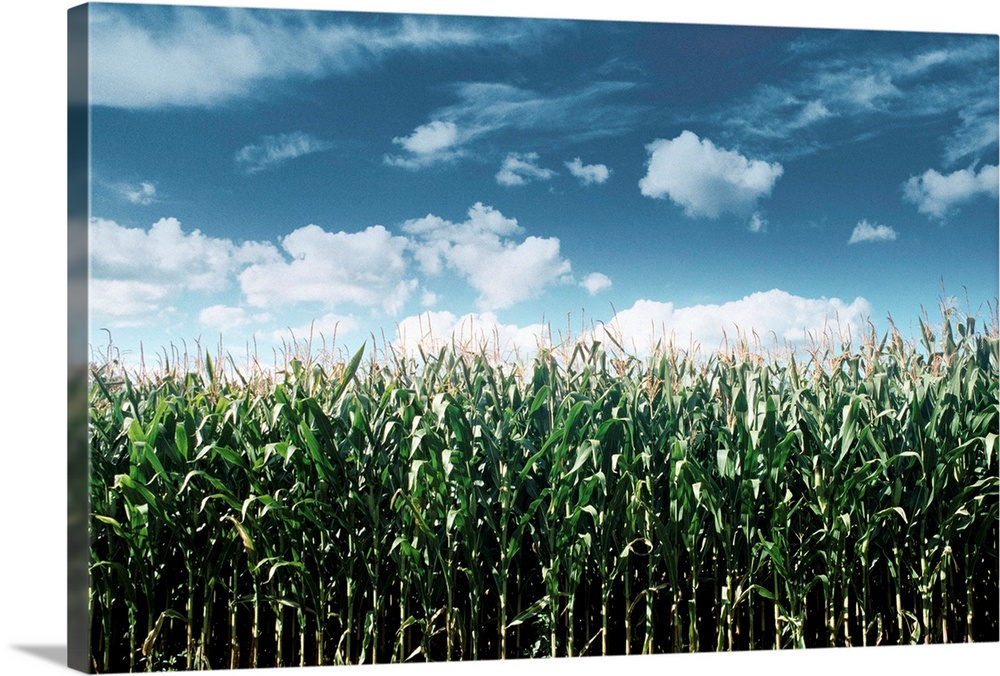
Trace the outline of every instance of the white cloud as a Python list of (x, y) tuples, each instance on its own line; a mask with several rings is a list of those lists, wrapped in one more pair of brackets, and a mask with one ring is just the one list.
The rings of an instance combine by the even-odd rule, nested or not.
[(586, 289), (591, 296), (595, 295), (600, 292), (611, 288), (612, 284), (612, 280), (606, 275), (602, 273), (596, 272), (588, 275), (581, 281), (580, 286)]
[(825, 41), (806, 41), (794, 44), (789, 55), (788, 78), (759, 85), (750, 96), (717, 113), (711, 120), (735, 132), (744, 144), (761, 143), (773, 156), (794, 157), (810, 154), (825, 146), (820, 129), (834, 119), (846, 124), (862, 123), (871, 130), (882, 116), (897, 120), (939, 119), (950, 125), (956, 117), (962, 122), (942, 139), (945, 164), (952, 165), (963, 158), (974, 161), (983, 150), (987, 151), (997, 142), (996, 71), (996, 44), (985, 35), (957, 41), (947, 37), (937, 41), (938, 45), (920, 51), (882, 52), (872, 50), (862, 34), (846, 32)]
[(978, 102), (971, 103), (965, 108), (959, 111), (960, 124), (945, 140), (945, 151), (942, 157), (946, 165), (951, 166), (963, 158), (974, 157), (982, 150), (995, 146), (1000, 138), (1000, 125), (998, 125), (995, 96), (993, 100), (986, 98)]
[(639, 354), (648, 354), (659, 341), (662, 346), (672, 341), (681, 349), (693, 341), (708, 349), (713, 349), (722, 344), (724, 331), (731, 344), (738, 332), (752, 341), (754, 332), (759, 336), (763, 347), (771, 347), (776, 336), (779, 344), (799, 342), (826, 332), (858, 337), (872, 311), (870, 303), (860, 296), (849, 304), (836, 298), (811, 299), (793, 295), (781, 290), (776, 289), (766, 292), (756, 292), (736, 301), (677, 308), (673, 303), (639, 299), (632, 307), (618, 313), (604, 328), (625, 346)]
[(151, 182), (142, 182), (137, 186), (123, 184), (119, 186), (119, 191), (124, 198), (131, 203), (146, 206), (150, 205), (156, 201), (156, 188)]
[(261, 95), (266, 83), (295, 78), (306, 81), (372, 67), (393, 53), (435, 51), (454, 47), (491, 45), (508, 49), (542, 29), (510, 21), (492, 20), (487, 24), (436, 17), (403, 17), (382, 26), (353, 22), (335, 13), (260, 11), (233, 8), (145, 7), (140, 9), (99, 5), (91, 8), (91, 99), (94, 104), (130, 108), (152, 108), (165, 106), (206, 107)]
[(421, 295), (420, 302), (422, 306), (427, 308), (435, 306), (438, 302), (438, 295), (433, 292), (428, 290), (424, 290)]
[(504, 160), (500, 170), (495, 177), (498, 183), (505, 186), (519, 186), (524, 185), (534, 180), (548, 180), (556, 176), (556, 171), (538, 166), (538, 153), (509, 153)]
[(98, 278), (132, 279), (180, 286), (191, 290), (220, 291), (228, 287), (233, 270), (241, 263), (273, 260), (277, 252), (271, 245), (256, 243), (236, 244), (229, 240), (205, 236), (198, 230), (185, 232), (176, 218), (164, 218), (154, 223), (148, 231), (136, 228), (127, 228), (103, 219), (92, 219), (90, 230), (91, 274)]
[[(204, 327), (228, 331), (259, 327), (273, 323), (268, 311), (326, 312), (324, 321), (340, 321), (342, 330), (358, 321), (343, 314), (344, 308), (366, 308), (373, 317), (397, 315), (415, 294), (425, 308), (439, 303), (439, 295), (420, 283), (414, 264), (428, 277), (453, 272), (478, 294), (477, 304), (484, 312), (507, 307), (541, 294), (550, 286), (573, 282), (570, 263), (561, 256), (559, 239), (526, 236), (517, 221), (479, 202), (469, 209), (467, 221), (453, 224), (432, 214), (403, 224), (405, 236), (395, 235), (379, 224), (357, 232), (328, 232), (313, 224), (296, 229), (275, 244), (251, 241), (242, 243), (207, 236), (196, 230), (187, 233), (176, 218), (159, 219), (147, 230), (126, 227), (95, 217), (90, 224), (91, 316), (110, 327), (148, 325), (172, 315), (174, 322), (196, 322)], [(236, 303), (231, 296), (234, 285), (243, 293)]]
[(276, 341), (292, 338), (296, 341), (312, 341), (315, 345), (324, 339), (329, 343), (335, 342), (338, 335), (351, 332), (358, 328), (359, 322), (352, 316), (328, 313), (306, 324), (302, 324), (295, 327), (288, 327), (271, 332), (271, 338)]
[(427, 124), (419, 126), (407, 137), (394, 137), (393, 143), (401, 146), (408, 154), (407, 156), (385, 155), (384, 160), (387, 164), (412, 169), (418, 169), (432, 164), (456, 159), (464, 153), (456, 147), (461, 141), (458, 126), (452, 122), (435, 120)]
[(246, 145), (235, 154), (235, 160), (250, 175), (282, 164), (290, 160), (309, 154), (326, 150), (330, 148), (331, 144), (302, 132), (291, 133), (263, 137), (259, 143)]
[(808, 127), (834, 116), (834, 115), (821, 100), (811, 100), (804, 103), (790, 122), (790, 126), (795, 129)]
[(397, 336), (393, 345), (405, 355), (414, 356), (421, 347), (427, 353), (437, 352), (452, 345), (478, 353), (485, 351), (497, 354), (500, 359), (508, 359), (512, 357), (530, 358), (539, 348), (550, 344), (548, 327), (542, 324), (533, 324), (522, 327), (516, 325), (500, 323), (496, 315), (490, 312), (469, 314), (459, 317), (448, 311), (430, 311), (408, 317), (397, 323)]
[[(485, 82), (464, 82), (453, 86), (458, 103), (433, 111), (429, 122), (416, 128), (409, 136), (397, 137), (392, 140), (407, 152), (402, 155), (387, 154), (383, 158), (386, 164), (414, 170), (469, 155), (468, 145), (477, 139), (508, 129), (519, 131), (533, 130), (559, 132), (562, 138), (579, 141), (621, 133), (629, 128), (640, 110), (638, 106), (620, 103), (616, 98), (636, 85), (628, 82), (597, 82), (583, 88), (566, 92), (541, 93), (506, 84)], [(497, 179), (507, 185), (520, 185), (531, 179), (549, 178), (556, 173), (535, 167), (542, 175), (535, 174), (527, 167), (527, 173), (516, 172), (517, 160), (533, 166), (534, 161), (515, 154), (511, 171), (502, 170)], [(591, 177), (589, 182), (603, 182), (607, 177), (605, 165), (580, 166), (585, 175), (577, 177), (586, 182), (585, 176)]]
[(850, 244), (854, 244), (862, 242), (892, 241), (897, 239), (897, 232), (889, 226), (878, 224), (871, 224), (866, 220), (862, 220), (856, 225), (848, 242)]
[(204, 326), (222, 331), (226, 331), (235, 328), (249, 324), (251, 319), (243, 308), (217, 304), (202, 309), (199, 313), (199, 322)]
[(437, 153), (455, 144), (458, 137), (457, 126), (452, 122), (444, 122), (436, 120), (428, 124), (420, 126), (408, 137), (402, 138), (394, 138), (393, 142), (401, 145), (406, 150), (413, 153), (422, 154)]
[(488, 206), (477, 203), (468, 211), (468, 220), (462, 223), (454, 223), (431, 214), (425, 217), (404, 222), (403, 231), (413, 236), (414, 254), (423, 272), (430, 275), (440, 274), (446, 267), (459, 273), (479, 293), (478, 304), (484, 311), (509, 307), (521, 301), (541, 294), (547, 286), (571, 280), (570, 262), (561, 258), (559, 239), (528, 237), (518, 243), (509, 237), (523, 233), (517, 221)]
[(126, 228), (106, 219), (92, 218), (89, 229), (91, 270), (90, 303), (94, 315), (111, 318), (119, 325), (146, 323), (187, 291), (214, 293), (224, 291), (232, 285), (235, 273), (244, 265), (276, 260), (280, 257), (273, 245), (253, 242), (237, 244), (229, 240), (205, 236), (198, 230), (185, 232), (176, 218), (164, 218), (154, 223), (148, 231), (140, 228)]
[(474, 135), (492, 133), (502, 129), (527, 130), (568, 130), (567, 138), (578, 140), (613, 135), (628, 129), (640, 111), (637, 106), (620, 103), (621, 95), (635, 87), (635, 83), (616, 81), (599, 81), (577, 90), (542, 93), (502, 83), (478, 82), (460, 83), (454, 87), (459, 102), (436, 111), (434, 118), (454, 121)]
[(751, 217), (748, 228), (751, 232), (756, 233), (766, 232), (768, 221), (759, 213), (755, 212)]
[(582, 185), (601, 184), (607, 181), (610, 175), (610, 171), (606, 165), (602, 164), (598, 164), (584, 165), (579, 157), (564, 163), (572, 175), (580, 180)]
[(746, 158), (735, 151), (717, 148), (708, 138), (703, 140), (691, 131), (684, 131), (673, 140), (658, 139), (646, 146), (649, 156), (647, 173), (639, 183), (643, 195), (654, 198), (668, 197), (684, 208), (686, 216), (715, 218), (726, 212), (742, 217), (752, 212), (758, 200), (769, 195), (784, 171), (781, 164)]
[[(822, 335), (857, 339), (865, 329), (872, 307), (866, 299), (859, 297), (849, 303), (833, 298), (809, 299), (775, 289), (767, 292), (757, 292), (736, 301), (715, 305), (700, 305), (677, 308), (673, 303), (641, 300), (582, 338), (604, 340), (611, 337), (636, 355), (648, 355), (657, 344), (664, 346), (672, 341), (677, 347), (685, 348), (693, 342), (710, 351), (722, 346), (724, 334), (732, 348), (738, 335), (754, 342), (754, 332), (759, 337), (761, 347), (772, 348), (776, 337), (779, 345), (805, 343)], [(452, 345), (478, 352), (485, 348), (503, 359), (516, 355), (530, 358), (540, 346), (552, 346), (551, 328), (542, 323), (523, 326), (501, 323), (493, 312), (471, 313), (460, 317), (448, 311), (429, 312), (407, 317), (397, 324), (397, 337), (393, 344), (405, 354), (413, 356), (421, 346), (425, 352), (433, 352)]]
[(124, 327), (151, 324), (165, 313), (171, 312), (173, 308), (165, 303), (173, 290), (170, 285), (146, 282), (132, 279), (98, 279), (90, 279), (88, 291), (88, 303), (91, 316), (114, 327)]
[(923, 175), (910, 177), (903, 186), (905, 200), (916, 205), (919, 212), (935, 218), (942, 219), (953, 213), (962, 205), (971, 201), (980, 194), (997, 199), (998, 195), (998, 165), (988, 165), (981, 168), (978, 173), (972, 168), (957, 170), (950, 174), (942, 174), (930, 168)]
[(249, 304), (256, 307), (279, 307), (289, 304), (315, 302), (332, 308), (347, 304), (380, 308), (390, 314), (398, 312), (416, 287), (416, 280), (407, 278), (407, 263), (403, 253), (408, 244), (406, 238), (395, 236), (379, 224), (355, 233), (340, 232), (330, 233), (314, 224), (297, 229), (282, 239), (280, 244), (292, 260), (272, 260), (249, 266), (239, 274), (239, 282)]
[(893, 82), (891, 75), (882, 72), (878, 73), (859, 73), (852, 71), (829, 72), (820, 77), (817, 84), (821, 90), (834, 93), (834, 97), (861, 111), (869, 111), (877, 109), (886, 109), (890, 100), (902, 98), (903, 94)]

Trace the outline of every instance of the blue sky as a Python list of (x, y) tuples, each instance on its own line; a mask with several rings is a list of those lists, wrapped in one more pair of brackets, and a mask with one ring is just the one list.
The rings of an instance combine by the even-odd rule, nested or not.
[(141, 343), (150, 363), (164, 345), (223, 344), (238, 360), (250, 343), (267, 362), (274, 346), (314, 330), (350, 350), (371, 337), (410, 351), (419, 340), (488, 336), (505, 352), (530, 353), (539, 333), (559, 336), (608, 326), (638, 353), (663, 334), (714, 349), (725, 331), (756, 331), (766, 342), (794, 342), (825, 327), (888, 329), (887, 316), (907, 335), (925, 308), (934, 319), (943, 293), (984, 319), (998, 294), (997, 36), (584, 21), (91, 5), (92, 158), (90, 339), (95, 352), (107, 345), (107, 328), (125, 361), (135, 363)]

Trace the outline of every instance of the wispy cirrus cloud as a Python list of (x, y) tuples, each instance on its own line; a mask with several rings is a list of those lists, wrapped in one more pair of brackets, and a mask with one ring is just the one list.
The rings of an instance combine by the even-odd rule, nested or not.
[(873, 54), (869, 49), (855, 49), (855, 42), (866, 38), (850, 33), (832, 39), (793, 45), (783, 71), (792, 73), (785, 79), (762, 83), (747, 97), (706, 117), (748, 146), (766, 147), (771, 157), (789, 158), (810, 154), (828, 144), (838, 142), (827, 133), (834, 124), (841, 125), (836, 139), (843, 141), (870, 130), (873, 117), (889, 121), (939, 118), (955, 126), (940, 139), (942, 157), (947, 167), (974, 157), (997, 143), (997, 67), (995, 38), (954, 41), (927, 36), (901, 42), (899, 47)]
[(985, 97), (978, 102), (971, 102), (957, 113), (961, 123), (943, 140), (944, 146), (943, 161), (945, 166), (951, 167), (965, 158), (977, 156), (982, 150), (996, 145), (1000, 134), (997, 117), (996, 95), (991, 98)]
[(235, 161), (246, 173), (252, 174), (279, 166), (289, 161), (305, 155), (330, 149), (332, 144), (302, 132), (295, 132), (273, 136), (265, 136), (257, 143), (246, 145), (235, 154)]
[(768, 221), (759, 212), (755, 212), (751, 216), (748, 226), (749, 231), (756, 234), (767, 232)]
[(421, 53), (456, 48), (510, 48), (556, 26), (557, 22), (526, 22), (517, 20), (410, 16), (396, 17), (363, 17), (331, 13), (227, 8), (108, 5), (96, 5), (91, 8), (91, 101), (96, 105), (135, 109), (167, 107), (211, 107), (260, 96), (265, 82), (272, 84), (294, 79), (309, 81), (333, 75), (349, 74), (371, 68), (394, 53)]
[(145, 206), (150, 205), (157, 201), (157, 194), (155, 185), (150, 182), (142, 181), (139, 185), (125, 184), (119, 184), (117, 187), (119, 194), (130, 203)]
[(549, 180), (557, 175), (555, 171), (538, 165), (539, 157), (537, 153), (508, 153), (495, 177), (498, 183), (505, 186), (521, 186), (534, 181), (542, 181)]
[[(638, 86), (634, 83), (621, 81), (601, 81), (573, 89), (542, 92), (497, 82), (466, 82), (452, 85), (456, 103), (433, 111), (428, 122), (415, 128), (409, 135), (394, 137), (393, 142), (403, 147), (405, 154), (387, 154), (384, 159), (388, 164), (413, 169), (455, 158), (474, 142), (507, 131), (558, 132), (561, 139), (578, 141), (618, 134), (628, 130), (643, 110), (640, 105), (620, 102), (622, 95)], [(425, 140), (448, 144), (429, 149), (423, 145)]]
[(454, 90), (459, 102), (439, 110), (436, 117), (452, 121), (477, 133), (486, 133), (508, 128), (516, 130), (568, 130), (574, 138), (589, 138), (611, 135), (627, 130), (641, 108), (635, 105), (620, 103), (621, 95), (636, 88), (636, 83), (624, 81), (599, 81), (578, 88), (559, 91), (541, 92), (502, 83), (474, 82), (456, 84)]

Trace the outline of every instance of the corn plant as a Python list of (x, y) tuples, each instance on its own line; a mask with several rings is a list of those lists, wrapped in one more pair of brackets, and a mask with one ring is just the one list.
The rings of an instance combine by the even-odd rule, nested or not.
[(562, 351), (542, 349), (532, 362), (502, 362), (486, 351), (453, 346), (412, 358), (388, 354), (318, 362), (305, 353), (287, 361), (285, 370), (244, 374), (207, 355), (151, 376), (94, 366), (90, 394), (91, 666), (95, 672), (202, 669), (692, 651), (997, 641), (998, 444), (1000, 351), (997, 329), (948, 314), (937, 331), (922, 322), (916, 343), (870, 334), (860, 345), (825, 343), (782, 356), (756, 352), (743, 342), (708, 355), (666, 347), (641, 360), (614, 342), (579, 342)]

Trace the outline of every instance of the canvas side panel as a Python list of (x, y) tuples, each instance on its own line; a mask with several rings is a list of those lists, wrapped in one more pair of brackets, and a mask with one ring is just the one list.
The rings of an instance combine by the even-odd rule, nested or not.
[(68, 135), (67, 178), (68, 200), (68, 426), (68, 527), (67, 666), (86, 673), (91, 671), (88, 597), (89, 593), (89, 468), (87, 375), (88, 269), (89, 159), (90, 155), (88, 57), (89, 12), (87, 4), (68, 9), (68, 68), (67, 72), (68, 90), (67, 127)]

